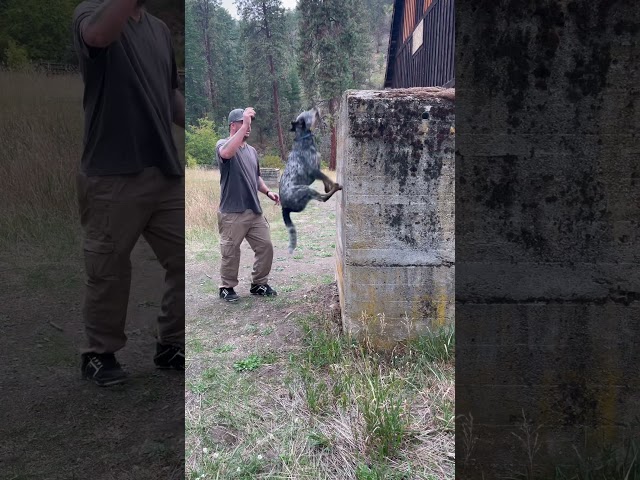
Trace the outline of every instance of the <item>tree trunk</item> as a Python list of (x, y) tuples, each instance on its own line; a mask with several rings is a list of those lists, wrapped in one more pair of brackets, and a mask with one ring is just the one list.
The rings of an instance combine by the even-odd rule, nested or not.
[(330, 157), (329, 166), (329, 170), (335, 171), (337, 167), (337, 123), (336, 114), (337, 106), (336, 108), (337, 101), (336, 97), (329, 100), (329, 108), (331, 119), (331, 137), (330, 135), (331, 142)]
[(208, 0), (206, 6), (207, 13), (205, 22), (206, 26), (205, 33), (205, 53), (207, 65), (208, 94), (210, 102), (210, 111), (213, 111), (214, 106), (215, 102), (215, 90), (213, 68), (211, 54), (211, 38), (209, 32), (209, 5)]
[[(284, 143), (283, 134), (280, 117), (279, 97), (278, 90), (278, 82), (275, 73), (275, 69), (272, 54), (267, 54), (270, 72), (272, 79), (272, 84), (274, 104), (274, 111), (279, 148), (282, 162), (285, 163), (287, 158)], [(262, 3), (263, 10), (264, 26), (269, 45), (270, 44), (271, 36), (267, 15), (266, 2)]]
[(201, 0), (199, 4), (201, 13), (200, 24), (202, 32), (203, 49), (205, 53), (206, 65), (205, 88), (209, 106), (207, 113), (211, 112), (213, 109), (215, 98), (215, 89), (213, 75), (213, 68), (211, 54), (211, 40), (209, 32), (210, 12), (209, 0)]

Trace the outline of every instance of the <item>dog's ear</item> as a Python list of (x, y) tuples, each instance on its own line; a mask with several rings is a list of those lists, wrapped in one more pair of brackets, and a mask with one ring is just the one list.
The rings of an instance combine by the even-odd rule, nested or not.
[(296, 122), (291, 122), (291, 127), (290, 131), (293, 132), (295, 132), (296, 128)]

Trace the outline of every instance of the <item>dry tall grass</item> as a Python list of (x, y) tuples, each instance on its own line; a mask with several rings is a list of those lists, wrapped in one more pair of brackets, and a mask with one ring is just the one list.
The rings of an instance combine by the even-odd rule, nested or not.
[(185, 227), (186, 231), (189, 236), (193, 235), (199, 232), (210, 230), (217, 224), (216, 213), (218, 209), (220, 196), (220, 175), (218, 170), (200, 169), (187, 169), (185, 175)]
[(50, 77), (34, 73), (0, 72), (0, 176), (3, 186), (0, 190), (0, 202), (3, 206), (3, 213), (0, 219), (0, 242), (5, 244), (42, 237), (46, 232), (69, 233), (74, 227), (76, 213), (75, 179), (81, 153), (83, 127), (82, 104), (82, 82), (78, 75), (66, 75)]
[[(0, 177), (2, 181), (0, 192), (0, 205), (4, 206), (0, 220), (0, 246), (5, 248), (20, 243), (22, 248), (29, 243), (44, 246), (73, 244), (79, 230), (76, 185), (76, 177), (81, 162), (83, 131), (83, 113), (82, 106), (83, 86), (81, 77), (77, 74), (49, 76), (43, 74), (0, 71)], [(174, 130), (177, 145), (180, 153), (184, 153), (184, 134), (177, 126)]]
[[(185, 179), (185, 226), (188, 238), (197, 238), (207, 234), (217, 234), (217, 222), (216, 213), (219, 207), (220, 191), (220, 172), (216, 169), (205, 169), (195, 168), (186, 170)], [(269, 208), (270, 202), (263, 198), (262, 202), (264, 209), (264, 213), (269, 222), (279, 219), (281, 214), (279, 208)], [(335, 181), (336, 173), (327, 170), (323, 172)]]

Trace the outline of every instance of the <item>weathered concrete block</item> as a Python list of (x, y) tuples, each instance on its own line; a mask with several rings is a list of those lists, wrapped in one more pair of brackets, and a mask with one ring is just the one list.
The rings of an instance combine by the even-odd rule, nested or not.
[(337, 215), (337, 276), (344, 328), (350, 334), (361, 339), (366, 335), (375, 346), (386, 349), (435, 325), (452, 324), (454, 317), (454, 141), (455, 133), (453, 91), (437, 88), (420, 88), (382, 91), (347, 91), (343, 97), (338, 125), (338, 159), (337, 180), (344, 188), (339, 199)]
[[(636, 2), (602, 2), (551, 0), (540, 2), (483, 2), (456, 0), (456, 151), (456, 433), (465, 431), (465, 416), (473, 416), (477, 444), (473, 450), (456, 440), (456, 478), (475, 480), (503, 478), (559, 479), (556, 466), (571, 465), (562, 477), (584, 478), (585, 464), (594, 466), (593, 476), (617, 476), (600, 469), (599, 463), (611, 453), (633, 459), (628, 440), (640, 438), (637, 416), (640, 408), (637, 338), (640, 333), (640, 180), (640, 147), (637, 130), (640, 114), (640, 68), (640, 11)], [(538, 451), (528, 459), (528, 448), (513, 435), (522, 436), (523, 413), (533, 429), (539, 428)]]
[(279, 186), (280, 173), (280, 169), (274, 168), (260, 168), (260, 175), (268, 186), (272, 188), (278, 188)]

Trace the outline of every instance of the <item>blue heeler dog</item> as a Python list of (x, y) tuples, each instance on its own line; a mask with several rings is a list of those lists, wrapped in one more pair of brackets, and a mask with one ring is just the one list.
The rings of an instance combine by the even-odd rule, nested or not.
[[(320, 159), (316, 147), (312, 130), (316, 122), (320, 118), (318, 109), (314, 108), (300, 114), (292, 124), (291, 131), (295, 132), (293, 148), (289, 156), (288, 161), (280, 181), (279, 192), (284, 222), (289, 231), (289, 253), (293, 253), (297, 243), (297, 233), (290, 217), (290, 212), (301, 212), (311, 199), (325, 202), (335, 193), (342, 188), (339, 184), (335, 183), (320, 171)], [(325, 194), (320, 193), (309, 187), (312, 183), (319, 179), (324, 183)]]

